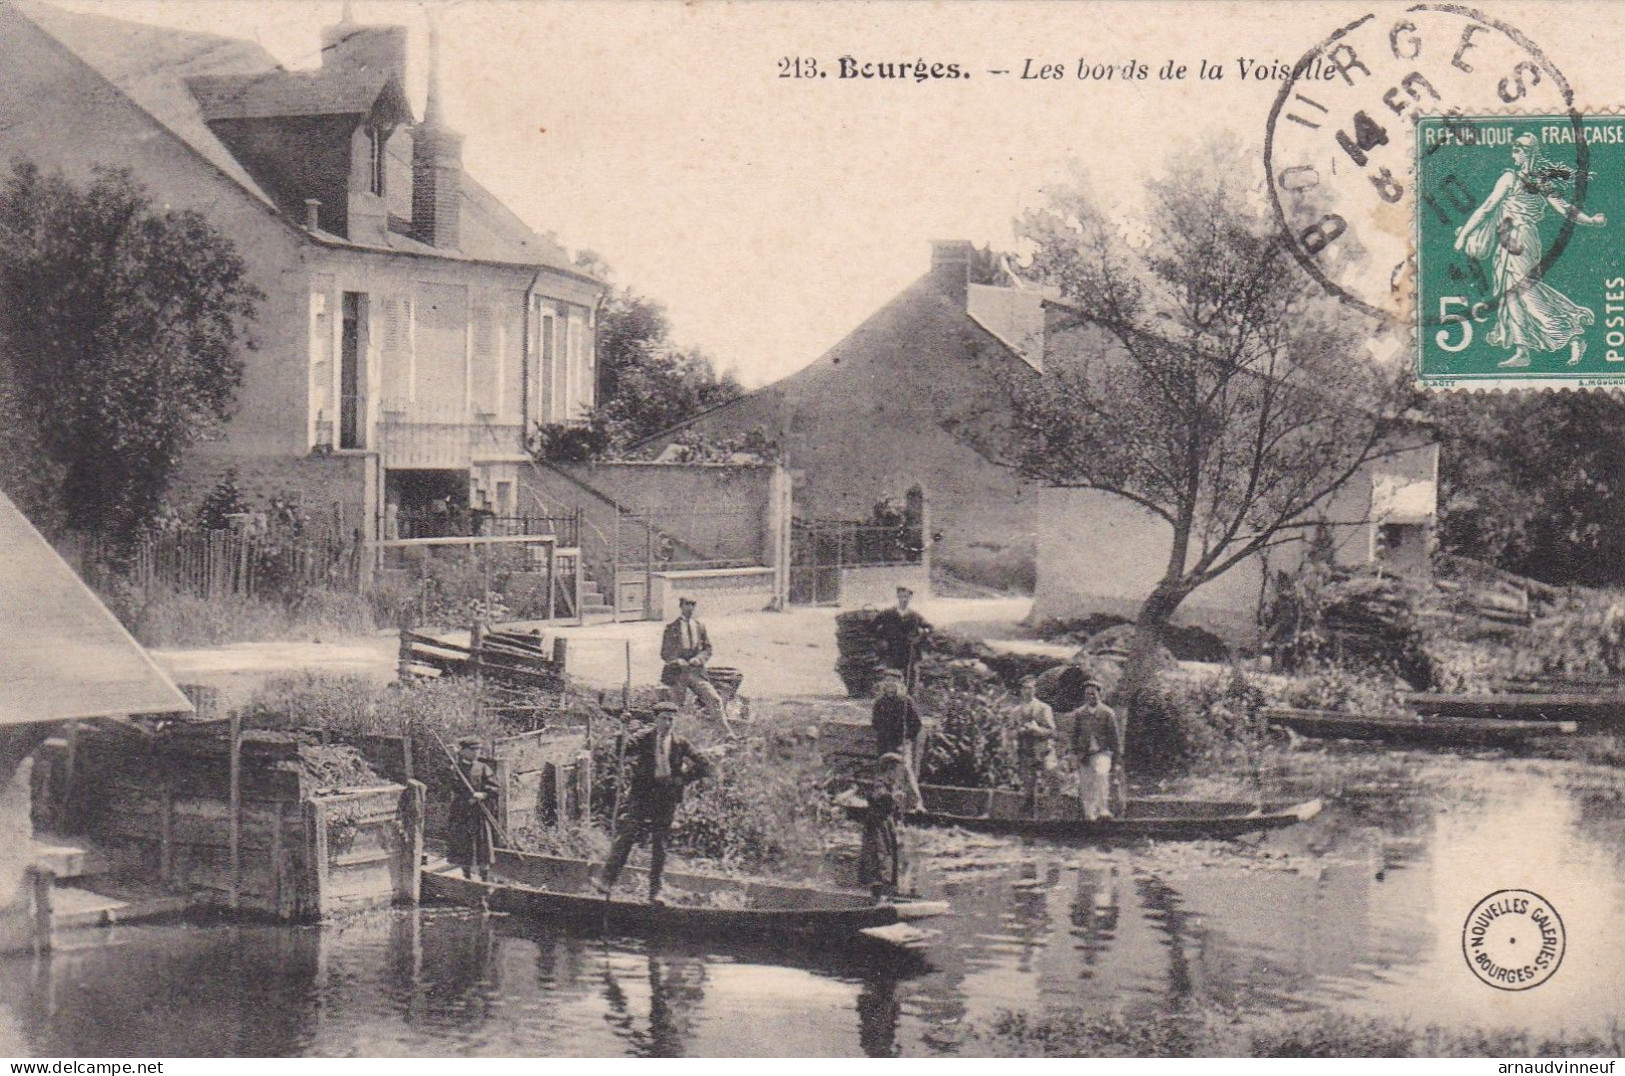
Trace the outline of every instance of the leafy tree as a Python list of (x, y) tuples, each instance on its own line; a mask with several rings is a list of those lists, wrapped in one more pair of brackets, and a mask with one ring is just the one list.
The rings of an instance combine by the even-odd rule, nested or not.
[[(699, 350), (680, 348), (671, 341), (669, 317), (663, 305), (622, 286), (612, 286), (599, 313), (597, 327), (598, 405), (591, 419), (601, 445), (593, 453), (614, 452), (741, 395), (743, 390), (732, 374), (718, 374), (711, 360)], [(612, 276), (610, 269), (595, 255), (584, 251), (577, 259), (578, 266), (607, 280)], [(580, 449), (580, 440), (543, 437), (543, 441)]]
[(0, 346), (6, 355), (13, 406), (39, 456), (62, 472), (55, 500), (67, 525), (128, 538), (154, 518), (185, 447), (209, 435), (229, 416), (242, 373), (240, 347), (260, 295), (245, 278), (245, 268), (232, 243), (197, 213), (160, 210), (125, 171), (99, 170), (85, 188), (26, 163), (18, 165), (0, 192)]
[(1300, 536), (1319, 517), (1329, 497), (1367, 462), (1394, 451), (1403, 394), (1400, 378), (1363, 359), (1359, 325), (1304, 276), (1251, 192), (1257, 188), (1222, 150), (1186, 158), (1149, 186), (1146, 218), (1121, 226), (1077, 188), (1060, 190), (1018, 222), (1034, 249), (1033, 271), (1069, 305), (1082, 347), (1046, 358), (1046, 375), (1014, 385), (1019, 466), (1026, 474), (1051, 485), (1099, 490), (1123, 498), (1166, 524), (1169, 536), (1162, 575), (1138, 611), (1135, 635), (1120, 691), (1133, 707), (1149, 685), (1159, 646), (1173, 615), (1191, 593), (1257, 553)]
[(1440, 488), (1441, 550), (1491, 562), (1498, 566), (1551, 584), (1619, 585), (1625, 582), (1625, 443), (1616, 434), (1625, 424), (1625, 402), (1605, 393), (1520, 394), (1503, 396), (1452, 393), (1435, 395), (1426, 405), (1441, 438)]

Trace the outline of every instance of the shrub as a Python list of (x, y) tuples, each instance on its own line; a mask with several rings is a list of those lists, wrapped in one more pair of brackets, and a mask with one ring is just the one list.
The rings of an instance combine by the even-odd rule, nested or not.
[(1227, 758), (1239, 752), (1251, 755), (1261, 747), (1267, 733), (1262, 711), (1267, 701), (1265, 692), (1238, 667), (1193, 684), (1184, 682), (1162, 682), (1141, 697), (1135, 720), (1129, 724), (1127, 746), (1129, 772), (1168, 777), (1185, 771), (1197, 763)]
[(984, 685), (969, 689), (947, 689), (929, 682), (921, 690), (922, 709), (939, 718), (939, 726), (928, 742), (921, 766), (921, 780), (930, 783), (965, 787), (995, 787), (1014, 786), (1016, 782), (1014, 759), (1007, 742), (1009, 696), (996, 688)]
[(1327, 664), (1313, 667), (1304, 674), (1293, 679), (1281, 693), (1281, 702), (1291, 707), (1381, 716), (1386, 715), (1404, 716), (1410, 714), (1404, 699), (1405, 686), (1392, 678), (1349, 670), (1337, 665)]
[(418, 626), (466, 627), (478, 616), (488, 622), (546, 616), (547, 588), (545, 570), (537, 570), (523, 549), (511, 548), (479, 551), (467, 556), (413, 555), (406, 568), (387, 571), (371, 586), (367, 597), (374, 617), (379, 623), (405, 627)]

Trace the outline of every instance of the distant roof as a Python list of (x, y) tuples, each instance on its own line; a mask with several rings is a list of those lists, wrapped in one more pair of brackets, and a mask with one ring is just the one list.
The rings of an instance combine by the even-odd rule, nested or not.
[(685, 430), (713, 425), (718, 419), (734, 414), (774, 413), (786, 407), (836, 406), (842, 397), (842, 386), (858, 384), (865, 393), (900, 391), (900, 386), (887, 380), (876, 381), (863, 362), (873, 356), (917, 349), (935, 364), (994, 360), (1033, 374), (1033, 364), (1016, 348), (963, 309), (964, 300), (945, 297), (931, 273), (927, 273), (888, 301), (812, 363), (772, 383), (705, 410), (631, 445), (635, 449), (666, 444)]
[[(57, 9), (31, 0), (0, 0), (27, 18), (257, 200), (276, 211), (278, 205), (209, 127), (209, 119), (259, 117), (276, 108), (312, 109), (335, 105), (348, 109), (369, 91), (366, 79), (317, 90), (303, 73), (286, 71), (261, 46), (248, 41)], [(459, 250), (437, 247), (392, 232), (383, 244), (357, 243), (326, 233), (310, 237), (326, 245), (390, 251), (457, 260), (489, 261), (551, 268), (577, 277), (589, 277), (573, 267), (564, 247), (533, 230), (464, 170), (462, 180), (463, 210)], [(232, 88), (266, 90), (264, 103), (246, 97), (230, 102)], [(202, 84), (203, 100), (192, 90)], [(290, 221), (301, 234), (310, 234)]]
[(109, 611), (5, 495), (0, 492), (0, 726), (132, 714), (191, 712), (191, 704)]

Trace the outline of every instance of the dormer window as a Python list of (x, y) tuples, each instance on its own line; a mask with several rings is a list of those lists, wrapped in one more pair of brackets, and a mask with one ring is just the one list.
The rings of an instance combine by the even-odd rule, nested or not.
[(382, 197), (386, 194), (387, 153), (388, 131), (377, 126), (369, 126), (367, 130), (369, 145), (369, 180), (368, 189), (372, 194)]

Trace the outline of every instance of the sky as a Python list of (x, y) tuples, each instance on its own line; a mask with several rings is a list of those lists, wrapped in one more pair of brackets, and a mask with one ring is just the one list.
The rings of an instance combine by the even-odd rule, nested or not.
[[(605, 259), (618, 282), (667, 305), (679, 343), (699, 347), (752, 388), (804, 367), (927, 269), (931, 240), (961, 238), (1010, 250), (1015, 217), (1080, 167), (1097, 196), (1127, 215), (1136, 211), (1145, 179), (1171, 155), (1211, 135), (1231, 137), (1245, 154), (1262, 154), (1264, 128), (1279, 82), (1238, 77), (1238, 59), (1289, 65), (1328, 33), (1374, 6), (1345, 4), (869, 2), (473, 0), (354, 0), (356, 19), (411, 27), (411, 96), (421, 113), (430, 9), (442, 27), (441, 79), (447, 120), (466, 135), (464, 165), (534, 228)], [(256, 40), (290, 69), (318, 64), (320, 27), (338, 21), (340, 0), (55, 0), (73, 9)], [(1562, 5), (1498, 5), (1495, 12), (1538, 40), (1567, 75), (1595, 70), (1597, 84), (1614, 86), (1606, 58)], [(971, 73), (965, 80), (839, 78), (842, 55), (860, 62), (956, 63)], [(1148, 66), (1146, 81), (1077, 79), (1078, 63)], [(785, 59), (816, 58), (825, 78), (780, 78)], [(1220, 82), (1195, 78), (1203, 59), (1226, 69)], [(1169, 60), (1189, 68), (1183, 82), (1157, 79)], [(1050, 63), (1064, 69), (1060, 80), (1019, 77)]]

